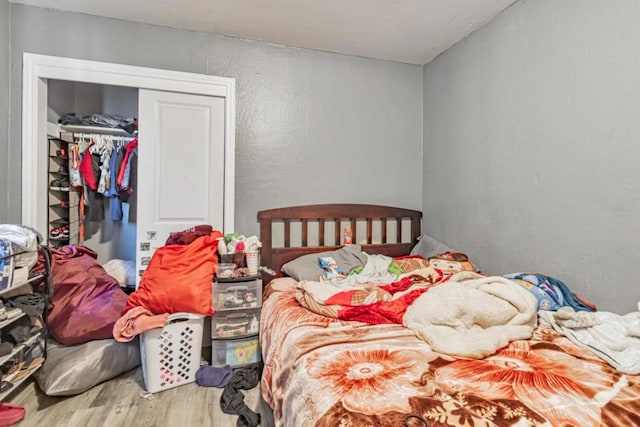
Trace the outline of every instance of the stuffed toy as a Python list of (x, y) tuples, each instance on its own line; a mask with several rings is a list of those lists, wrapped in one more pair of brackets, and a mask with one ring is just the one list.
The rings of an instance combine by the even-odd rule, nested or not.
[(341, 277), (346, 275), (345, 271), (337, 265), (336, 260), (332, 257), (321, 257), (317, 259), (319, 265), (324, 271), (325, 278)]
[(474, 266), (469, 260), (466, 254), (459, 252), (447, 251), (429, 258), (429, 266), (442, 271), (444, 275), (448, 276), (463, 271), (476, 271)]

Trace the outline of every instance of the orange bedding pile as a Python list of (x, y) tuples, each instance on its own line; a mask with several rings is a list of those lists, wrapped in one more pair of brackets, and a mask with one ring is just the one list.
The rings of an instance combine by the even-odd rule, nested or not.
[(173, 244), (164, 246), (156, 250), (145, 273), (142, 277), (137, 291), (129, 295), (123, 313), (127, 312), (135, 307), (141, 306), (155, 314), (186, 312), (210, 315), (214, 313), (211, 296), (213, 275), (217, 267), (217, 260), (216, 253), (218, 239), (222, 238), (222, 232), (214, 231), (207, 235), (196, 239), (187, 245)]

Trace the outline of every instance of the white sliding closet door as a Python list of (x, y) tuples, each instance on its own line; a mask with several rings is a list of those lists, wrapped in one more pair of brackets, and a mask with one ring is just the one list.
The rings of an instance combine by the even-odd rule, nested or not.
[(136, 252), (137, 282), (156, 248), (163, 246), (170, 233), (183, 230), (196, 225), (209, 224), (218, 230), (223, 230), (225, 158), (225, 98), (219, 97), (139, 89), (139, 131), (138, 164), (137, 248)]

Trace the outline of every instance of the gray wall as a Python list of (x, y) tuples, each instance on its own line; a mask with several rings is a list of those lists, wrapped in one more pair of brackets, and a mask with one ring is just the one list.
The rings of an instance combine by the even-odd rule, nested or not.
[[(4, 0), (0, 0), (0, 189), (6, 188), (9, 174), (7, 148), (9, 132), (9, 93), (10, 47), (10, 5), (8, 1)], [(8, 217), (9, 208), (6, 197), (0, 196), (0, 224)]]
[(640, 179), (638, 172), (640, 145), (640, 2), (633, 0), (528, 0), (517, 3), (488, 25), (436, 59), (424, 68), (424, 164), (423, 209), (429, 233), (453, 247), (463, 249), (489, 273), (540, 271), (564, 281), (571, 288), (603, 309), (621, 314), (636, 310), (640, 295), (636, 271), (640, 261)]
[(10, 132), (14, 146), (10, 151), (10, 184), (0, 200), (12, 202), (7, 219), (18, 222), (20, 215), (20, 189), (21, 59), (23, 52), (63, 56), (231, 77), (236, 78), (236, 231), (246, 234), (258, 233), (257, 210), (296, 204), (335, 202), (360, 202), (381, 203), (419, 209), (421, 204), (422, 151), (422, 68), (417, 66), (273, 45), (264, 43), (42, 9), (11, 4), (12, 31), (11, 84), (12, 90)]

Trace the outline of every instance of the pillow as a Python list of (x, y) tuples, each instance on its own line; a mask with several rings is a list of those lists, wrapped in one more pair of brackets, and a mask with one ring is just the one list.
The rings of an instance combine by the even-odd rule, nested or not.
[(333, 251), (328, 251), (304, 255), (293, 260), (283, 265), (281, 271), (293, 278), (299, 281), (306, 280), (318, 281), (320, 277), (324, 274), (324, 270), (318, 265), (318, 258), (323, 257), (331, 257), (335, 260), (337, 265), (345, 271), (348, 272), (355, 268), (365, 266), (367, 259), (366, 254), (362, 252), (360, 244), (352, 244)]
[(418, 242), (412, 249), (410, 253), (412, 255), (419, 255), (426, 259), (430, 258), (441, 253), (448, 252), (454, 252), (454, 250), (446, 245), (446, 244), (428, 235), (424, 234), (420, 238)]
[[(412, 249), (410, 253), (412, 255), (419, 255), (428, 260), (437, 256), (447, 253), (455, 254), (460, 252), (453, 249), (444, 243), (436, 239), (425, 234), (423, 234), (416, 245)], [(464, 260), (469, 262), (469, 265), (457, 266), (460, 267), (460, 271), (465, 270), (480, 272), (481, 270), (477, 264), (471, 262), (465, 254), (462, 254), (468, 259)], [(434, 265), (434, 263), (430, 263), (429, 266), (441, 269), (444, 265)], [(450, 259), (446, 257), (438, 259)], [(451, 260), (455, 262), (459, 260)], [(451, 265), (447, 265), (447, 267), (451, 267)]]
[(139, 366), (141, 362), (138, 338), (133, 341), (126, 343), (121, 343), (112, 339), (94, 340), (82, 344), (70, 346), (64, 346), (54, 341), (49, 341), (46, 360), (41, 368), (33, 374), (41, 390), (49, 396), (70, 396), (82, 393), (101, 383)]
[(135, 285), (135, 261), (127, 260), (116, 259), (112, 259), (103, 265), (103, 267), (107, 273), (117, 280), (121, 287), (125, 287), (128, 285)]

